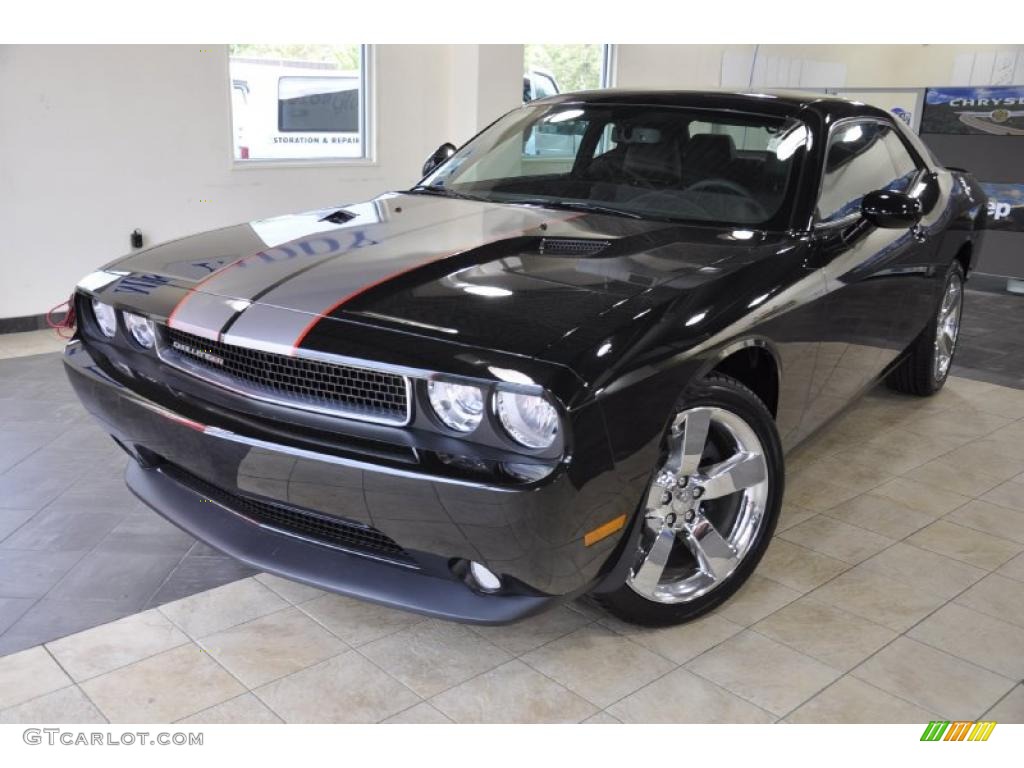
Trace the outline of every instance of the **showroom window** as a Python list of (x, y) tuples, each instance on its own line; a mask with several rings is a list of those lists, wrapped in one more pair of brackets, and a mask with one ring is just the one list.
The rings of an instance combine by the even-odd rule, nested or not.
[(363, 160), (370, 157), (367, 123), (368, 108), (368, 47), (362, 45), (296, 44), (233, 44), (228, 47), (233, 133), (233, 155), (236, 162), (313, 161)]
[(604, 88), (611, 86), (613, 49), (611, 45), (591, 44), (524, 44), (523, 101), (527, 102), (566, 92)]

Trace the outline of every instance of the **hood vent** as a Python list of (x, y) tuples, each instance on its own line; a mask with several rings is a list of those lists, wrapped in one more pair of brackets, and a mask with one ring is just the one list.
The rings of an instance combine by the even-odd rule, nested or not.
[(356, 218), (356, 214), (344, 209), (340, 209), (327, 215), (320, 219), (321, 222), (329, 222), (341, 225)]
[(542, 238), (540, 244), (538, 252), (542, 255), (578, 257), (594, 256), (609, 247), (611, 243), (606, 240), (571, 238)]

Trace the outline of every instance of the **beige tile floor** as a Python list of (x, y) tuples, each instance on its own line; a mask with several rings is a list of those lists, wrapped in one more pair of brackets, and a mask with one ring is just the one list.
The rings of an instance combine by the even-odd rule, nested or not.
[(789, 482), (780, 528), (756, 575), (728, 604), (696, 623), (652, 631), (624, 625), (586, 601), (566, 605), (511, 627), (475, 627), (446, 623), (350, 600), (266, 575), (256, 576), (0, 659), (0, 722), (508, 722), (923, 722), (938, 718), (1024, 721), (1024, 391), (953, 378), (943, 392), (932, 400), (901, 397), (879, 389), (789, 459)]

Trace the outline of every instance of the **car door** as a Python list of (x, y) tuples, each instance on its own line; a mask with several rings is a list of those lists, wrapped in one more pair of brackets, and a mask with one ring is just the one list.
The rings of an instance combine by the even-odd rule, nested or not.
[(857, 118), (838, 121), (830, 130), (812, 236), (812, 264), (822, 271), (826, 287), (824, 322), (803, 431), (811, 431), (837, 413), (866, 388), (908, 346), (923, 325), (931, 301), (935, 270), (930, 258), (934, 245), (921, 227), (890, 229), (873, 226), (861, 214), (861, 200), (868, 192), (884, 189), (922, 195), (928, 202), (927, 166), (909, 151), (893, 125), (882, 118)]

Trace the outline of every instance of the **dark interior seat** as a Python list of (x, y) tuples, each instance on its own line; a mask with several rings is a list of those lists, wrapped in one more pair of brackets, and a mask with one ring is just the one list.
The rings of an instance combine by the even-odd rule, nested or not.
[(727, 168), (735, 161), (736, 153), (733, 138), (727, 134), (696, 134), (689, 139), (683, 149), (681, 167), (682, 181), (686, 186), (705, 179), (726, 176)]
[(649, 140), (636, 140), (623, 142), (624, 147), (622, 171), (627, 179), (657, 184), (676, 185), (682, 181), (682, 156), (678, 140), (666, 131), (656, 131), (648, 129), (654, 133)]

